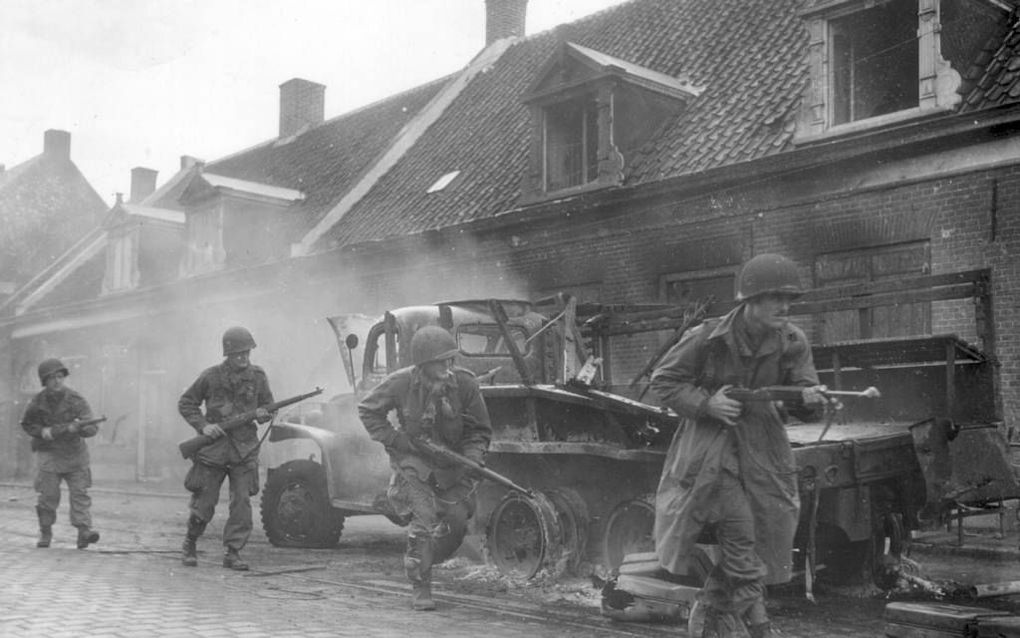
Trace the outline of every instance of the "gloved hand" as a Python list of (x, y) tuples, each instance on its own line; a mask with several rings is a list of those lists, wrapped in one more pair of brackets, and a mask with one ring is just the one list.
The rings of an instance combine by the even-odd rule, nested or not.
[(257, 407), (255, 413), (255, 417), (258, 423), (264, 423), (268, 421), (272, 418), (272, 413), (262, 407)]
[(54, 439), (53, 434), (53, 427), (44, 427), (41, 431), (41, 436), (44, 440), (51, 441)]
[(79, 432), (79, 427), (77, 423), (72, 423), (68, 425), (67, 430), (68, 433), (75, 434)]
[(415, 453), (417, 450), (414, 444), (410, 438), (405, 432), (398, 430), (390, 443), (389, 447), (398, 452), (406, 454)]

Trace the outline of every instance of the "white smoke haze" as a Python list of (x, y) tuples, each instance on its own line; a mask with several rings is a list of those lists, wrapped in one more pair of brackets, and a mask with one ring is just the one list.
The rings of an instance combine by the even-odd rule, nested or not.
[[(424, 246), (403, 250), (391, 268), (361, 273), (349, 265), (356, 262), (338, 254), (315, 258), (336, 264), (310, 277), (308, 265), (300, 260), (287, 264), (208, 275), (161, 288), (151, 302), (131, 308), (138, 318), (79, 329), (57, 330), (17, 340), (21, 352), (21, 398), (12, 410), (15, 428), (27, 401), (39, 388), (34, 370), (41, 359), (59, 356), (72, 371), (68, 384), (86, 396), (95, 414), (109, 417), (91, 443), (94, 476), (98, 479), (173, 479), (182, 477), (190, 464), (179, 456), (176, 444), (194, 433), (177, 412), (177, 399), (204, 369), (222, 362), (221, 337), (230, 326), (243, 326), (251, 331), (258, 346), (252, 352), (252, 363), (265, 369), (276, 400), (322, 388), (323, 394), (308, 402), (296, 413), (315, 413), (319, 402), (351, 392), (334, 333), (325, 318), (338, 315), (358, 315), (354, 328), (362, 345), (353, 353), (357, 378), (361, 376), (361, 360), (367, 328), (391, 308), (470, 298), (529, 298), (527, 287), (495, 259), (487, 257), (483, 246), (465, 237), (452, 245)], [(24, 474), (29, 468), (22, 466), (4, 469), (4, 474)], [(371, 246), (360, 251), (382, 250), (382, 246)]]

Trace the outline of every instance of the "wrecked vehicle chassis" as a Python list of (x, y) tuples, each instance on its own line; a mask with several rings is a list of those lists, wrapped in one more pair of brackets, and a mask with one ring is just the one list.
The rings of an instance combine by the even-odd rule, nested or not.
[[(371, 388), (387, 373), (410, 364), (407, 346), (417, 328), (439, 324), (456, 336), (461, 355), (457, 361), (479, 376), (495, 432), (486, 462), (488, 467), (537, 493), (533, 498), (482, 482), (471, 534), (489, 561), (505, 572), (531, 576), (544, 569), (586, 571), (594, 564), (612, 571), (627, 554), (652, 550), (653, 500), (666, 450), (679, 422), (670, 411), (639, 401), (644, 385), (613, 380), (634, 372), (613, 358), (622, 351), (611, 340), (653, 330), (678, 333), (686, 311), (665, 306), (633, 312), (614, 306), (581, 307), (561, 297), (553, 306), (505, 299), (455, 302), (393, 310), (368, 330), (357, 383), (360, 390)], [(941, 420), (985, 426), (995, 422), (991, 359), (951, 334), (815, 345), (815, 359), (822, 381), (833, 388), (877, 386), (896, 402), (875, 401), (866, 406), (850, 405), (821, 437), (824, 425), (789, 425), (798, 470), (802, 504), (795, 565), (804, 566), (808, 556), (822, 577), (848, 581), (875, 574), (873, 567), (901, 551), (912, 530), (922, 526), (921, 512), (939, 514), (965, 494), (955, 493), (944, 502), (930, 488), (929, 472), (921, 467), (910, 426)], [(356, 396), (328, 401), (317, 414), (299, 415), (272, 428), (265, 456), (270, 471), (263, 495), (263, 524), (270, 541), (279, 545), (329, 547), (339, 541), (345, 517), (380, 513), (402, 523), (388, 508), (384, 495), (390, 471), (383, 447), (369, 440), (355, 413)], [(898, 286), (916, 288), (912, 300), (973, 298), (981, 320), (989, 325), (987, 270), (894, 282), (829, 292), (830, 299), (807, 295), (792, 311), (801, 316), (897, 303)], [(972, 496), (979, 503), (1016, 493), (1010, 469)], [(353, 371), (353, 341), (334, 320), (341, 351)], [(703, 576), (712, 563), (711, 538), (706, 537), (706, 555), (691, 566), (692, 576)], [(584, 363), (592, 355), (602, 362), (595, 375)]]

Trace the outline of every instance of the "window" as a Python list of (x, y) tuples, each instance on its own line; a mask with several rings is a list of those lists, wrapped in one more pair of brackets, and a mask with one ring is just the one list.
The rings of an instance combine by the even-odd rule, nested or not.
[(598, 175), (598, 116), (596, 102), (592, 95), (547, 107), (544, 112), (544, 166), (545, 190), (554, 191), (581, 185), (594, 181)]
[(109, 232), (106, 259), (106, 268), (104, 273), (103, 288), (104, 293), (133, 289), (137, 286), (139, 278), (137, 262), (138, 228), (128, 229), (122, 228)]
[(837, 125), (916, 107), (918, 103), (918, 55), (916, 13), (916, 0), (898, 0), (833, 20), (830, 25), (832, 72), (832, 124)]
[[(930, 250), (928, 241), (899, 244), (823, 254), (816, 257), (814, 267), (815, 285), (819, 288), (844, 286), (860, 283), (895, 280), (903, 277), (930, 274)], [(820, 316), (819, 335), (821, 343), (833, 343), (850, 340), (931, 334), (931, 302), (918, 302), (853, 310), (829, 312)]]
[(537, 201), (570, 189), (586, 190), (621, 184), (626, 163), (654, 134), (667, 118), (674, 116), (702, 92), (703, 87), (693, 86), (686, 75), (674, 76), (567, 41), (561, 41), (560, 45), (541, 68), (522, 100), (530, 109), (532, 129), (529, 169), (522, 187), (523, 202)]
[(979, 61), (983, 47), (1001, 26), (1006, 13), (1004, 4), (996, 0), (806, 0), (802, 14), (810, 35), (808, 54), (810, 84), (803, 103), (806, 111), (797, 131), (800, 141), (814, 137), (853, 131), (954, 109), (961, 101), (962, 74)]
[[(457, 329), (457, 339), (458, 347), (464, 356), (501, 356), (510, 357), (510, 352), (499, 326), (487, 324), (462, 324)], [(519, 352), (525, 356), (528, 352), (527, 335), (522, 328), (514, 326), (508, 326), (509, 330)]]

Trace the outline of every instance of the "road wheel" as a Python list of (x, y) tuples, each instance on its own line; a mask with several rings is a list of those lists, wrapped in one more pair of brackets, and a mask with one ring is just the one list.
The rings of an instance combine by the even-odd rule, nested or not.
[(487, 521), (485, 550), (487, 558), (501, 573), (530, 579), (544, 568), (560, 571), (566, 566), (561, 564), (567, 556), (563, 544), (564, 535), (561, 525), (561, 518), (554, 504), (541, 492), (535, 491), (531, 497), (510, 490), (494, 510)]
[(261, 517), (266, 536), (273, 545), (281, 547), (324, 548), (334, 547), (341, 537), (344, 521), (342, 513), (332, 507), (329, 501), (325, 475), (322, 466), (317, 463), (302, 460), (289, 462), (269, 472), (261, 502)]
[(603, 559), (608, 570), (616, 570), (622, 564), (624, 557), (629, 554), (655, 551), (654, 534), (655, 511), (653, 505), (643, 500), (635, 499), (622, 502), (613, 509), (607, 520), (603, 536)]

